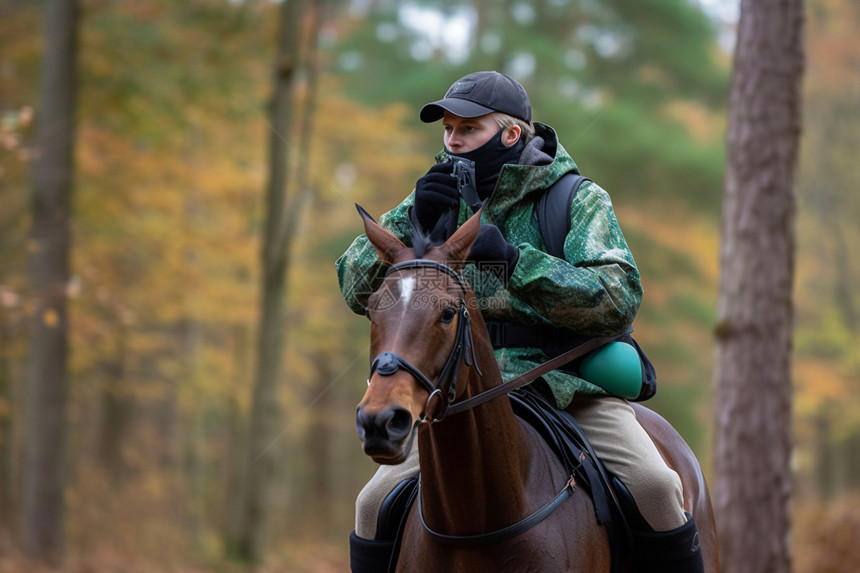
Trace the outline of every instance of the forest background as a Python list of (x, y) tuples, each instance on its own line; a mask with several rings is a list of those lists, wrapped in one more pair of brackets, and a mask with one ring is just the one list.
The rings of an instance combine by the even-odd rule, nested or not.
[[(283, 135), (292, 176), (287, 191), (296, 201), (297, 226), (288, 275), (278, 429), (261, 452), (274, 463), (275, 481), (269, 512), (267, 568), (272, 571), (343, 571), (355, 495), (376, 467), (361, 452), (352, 421), (367, 371), (368, 321), (349, 312), (339, 296), (333, 262), (361, 230), (354, 202), (378, 216), (407, 195), (441, 146), (440, 128), (419, 123), (417, 110), (470, 70), (499, 69), (520, 78), (531, 95), (536, 118), (555, 127), (583, 172), (609, 190), (647, 291), (635, 331), (660, 373), (660, 393), (650, 404), (680, 429), (710, 473), (713, 411), (712, 370), (726, 108), (736, 3), (678, 0), (412, 1), (314, 1), (300, 23), (304, 61), (298, 71), (295, 130)], [(156, 0), (140, 3), (84, 0), (79, 29), (78, 79), (70, 320), (71, 352), (66, 503), (66, 568), (83, 571), (230, 571), (226, 541), (240, 507), (256, 352), (268, 121), (280, 4), (266, 1)], [(860, 565), (860, 393), (860, 262), (849, 253), (860, 238), (859, 163), (855, 160), (860, 144), (860, 7), (850, 0), (807, 1), (805, 100), (798, 189), (794, 359), (794, 492), (793, 552), (796, 572), (856, 571)], [(29, 311), (28, 254), (30, 170), (43, 35), (41, 2), (0, 1), (0, 571), (26, 570), (14, 548), (20, 525)]]

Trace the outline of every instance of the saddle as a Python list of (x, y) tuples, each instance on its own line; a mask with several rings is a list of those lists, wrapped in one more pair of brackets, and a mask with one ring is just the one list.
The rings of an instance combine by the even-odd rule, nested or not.
[[(571, 414), (557, 408), (551, 399), (542, 394), (539, 385), (531, 384), (508, 394), (515, 414), (538, 431), (563, 464), (569, 475), (574, 475), (576, 482), (592, 498), (597, 522), (606, 528), (612, 559), (611, 573), (622, 573), (634, 552), (633, 529), (640, 531), (652, 531), (640, 513), (632, 496), (624, 485), (606, 469), (597, 457), (579, 425)], [(376, 539), (396, 540), (388, 571), (394, 571), (399, 553), (401, 536), (410, 507), (414, 502), (418, 491), (419, 475), (415, 475), (399, 483), (385, 499), (379, 513), (376, 535)]]

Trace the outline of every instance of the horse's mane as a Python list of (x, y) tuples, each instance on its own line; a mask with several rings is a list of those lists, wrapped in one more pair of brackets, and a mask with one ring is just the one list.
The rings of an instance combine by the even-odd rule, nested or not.
[(415, 216), (413, 208), (410, 214), (410, 220), (412, 224), (412, 243), (416, 258), (423, 258), (430, 247), (442, 245), (448, 239), (447, 232), (450, 223), (449, 219), (452, 214), (444, 213), (440, 216), (432, 230), (425, 232)]
[[(424, 231), (421, 227), (421, 223), (418, 222), (414, 215), (415, 211), (413, 208), (411, 218), (412, 224), (412, 248), (415, 252), (415, 258), (419, 259), (423, 259), (429, 248), (438, 246), (443, 243), (435, 241), (430, 237), (434, 235), (435, 228), (428, 232)], [(438, 227), (439, 223), (435, 225)]]
[(420, 225), (413, 225), (412, 246), (415, 253), (415, 257), (420, 259), (424, 257), (428, 248), (435, 245), (431, 240), (429, 233), (426, 233), (420, 229)]

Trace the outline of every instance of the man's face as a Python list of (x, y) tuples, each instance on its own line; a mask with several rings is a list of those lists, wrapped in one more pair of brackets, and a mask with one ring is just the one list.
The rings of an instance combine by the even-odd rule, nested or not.
[(499, 131), (500, 127), (491, 114), (473, 118), (463, 118), (446, 111), (442, 120), (443, 130), (444, 128), (443, 141), (446, 149), (453, 154), (466, 153), (478, 148), (488, 141)]

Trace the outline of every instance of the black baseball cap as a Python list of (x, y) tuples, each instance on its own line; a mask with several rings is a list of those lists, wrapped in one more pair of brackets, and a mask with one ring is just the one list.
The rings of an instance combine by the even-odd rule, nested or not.
[(431, 123), (442, 119), (445, 110), (459, 117), (470, 118), (477, 117), (494, 112), (499, 112), (519, 118), (527, 122), (531, 122), (531, 106), (528, 95), (522, 85), (510, 76), (494, 71), (480, 71), (465, 76), (454, 83), (448, 90), (443, 99), (427, 104), (421, 109), (420, 118), (424, 123)]

